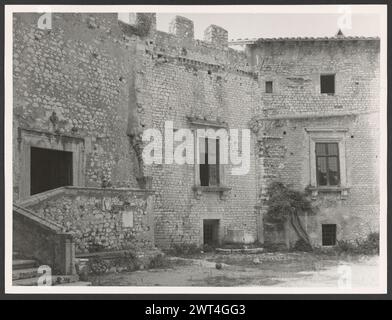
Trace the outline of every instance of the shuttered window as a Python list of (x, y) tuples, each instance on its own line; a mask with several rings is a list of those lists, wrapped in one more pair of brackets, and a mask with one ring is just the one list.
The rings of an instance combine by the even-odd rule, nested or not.
[(201, 186), (218, 186), (220, 182), (219, 175), (220, 175), (219, 144), (219, 139), (201, 138), (200, 137), (199, 144), (200, 178)]

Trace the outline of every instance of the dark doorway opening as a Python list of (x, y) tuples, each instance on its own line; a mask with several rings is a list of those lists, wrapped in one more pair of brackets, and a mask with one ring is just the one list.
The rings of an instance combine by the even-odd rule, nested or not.
[(41, 148), (31, 147), (31, 164), (30, 171), (31, 169), (30, 191), (31, 195), (64, 186), (72, 185), (72, 152), (61, 151)]
[(219, 220), (217, 219), (206, 219), (204, 220), (203, 221), (203, 243), (211, 246), (215, 246), (218, 245), (219, 241)]
[(336, 245), (336, 224), (323, 224), (322, 227), (322, 245), (325, 246), (332, 246)]

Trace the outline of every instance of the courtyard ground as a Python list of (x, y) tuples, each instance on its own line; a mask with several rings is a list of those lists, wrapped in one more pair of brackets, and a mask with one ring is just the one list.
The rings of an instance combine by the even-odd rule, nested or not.
[[(298, 253), (288, 252), (278, 253), (270, 253), (252, 254), (234, 253), (228, 254), (208, 253), (192, 258), (168, 257), (170, 265), (161, 269), (151, 269), (117, 273), (113, 272), (97, 277), (92, 277), (93, 285), (106, 286), (260, 286), (301, 287), (336, 287), (340, 284), (347, 284), (346, 279), (351, 279), (351, 288), (366, 287), (374, 287), (378, 285), (378, 256), (347, 256), (343, 257), (306, 253)], [(220, 269), (215, 268), (217, 263), (221, 265)]]

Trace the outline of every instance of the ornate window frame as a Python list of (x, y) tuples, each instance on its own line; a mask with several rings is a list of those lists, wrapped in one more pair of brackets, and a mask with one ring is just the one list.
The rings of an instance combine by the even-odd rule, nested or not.
[[(312, 194), (313, 199), (317, 198), (319, 192), (339, 192), (341, 196), (341, 199), (346, 199), (348, 195), (349, 186), (348, 186), (346, 166), (346, 155), (345, 144), (347, 128), (305, 128), (305, 130), (308, 134), (309, 140), (310, 178), (310, 184), (309, 188)], [(337, 143), (339, 150), (340, 181), (339, 186), (318, 186), (317, 183), (316, 158), (316, 143)]]
[(19, 201), (30, 197), (30, 189), (31, 183), (30, 179), (31, 169), (31, 147), (35, 147), (47, 149), (72, 152), (73, 187), (74, 186), (84, 186), (84, 175), (85, 157), (84, 153), (85, 147), (85, 142), (83, 138), (76, 136), (71, 136), (60, 134), (54, 134), (50, 132), (36, 130), (18, 127), (18, 147), (20, 155), (19, 160), (20, 169), (19, 194)]
[(226, 123), (222, 122), (217, 122), (199, 119), (193, 118), (188, 118), (194, 138), (194, 154), (195, 158), (194, 171), (194, 178), (195, 184), (192, 189), (195, 193), (195, 199), (201, 199), (202, 194), (206, 192), (219, 193), (221, 200), (225, 200), (228, 198), (228, 194), (231, 189), (225, 185), (225, 165), (221, 164), (219, 171), (219, 180), (220, 182), (218, 186), (201, 186), (200, 175), (200, 169), (198, 161), (199, 153), (199, 138), (203, 138), (197, 135), (197, 129), (227, 129), (228, 127)]

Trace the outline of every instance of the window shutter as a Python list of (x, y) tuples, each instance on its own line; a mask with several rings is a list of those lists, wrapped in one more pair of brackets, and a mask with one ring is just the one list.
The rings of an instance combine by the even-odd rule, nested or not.
[(216, 139), (208, 139), (208, 155), (209, 175), (209, 185), (214, 186), (218, 185), (218, 176), (219, 172), (218, 167), (218, 151), (217, 153), (218, 144)]

